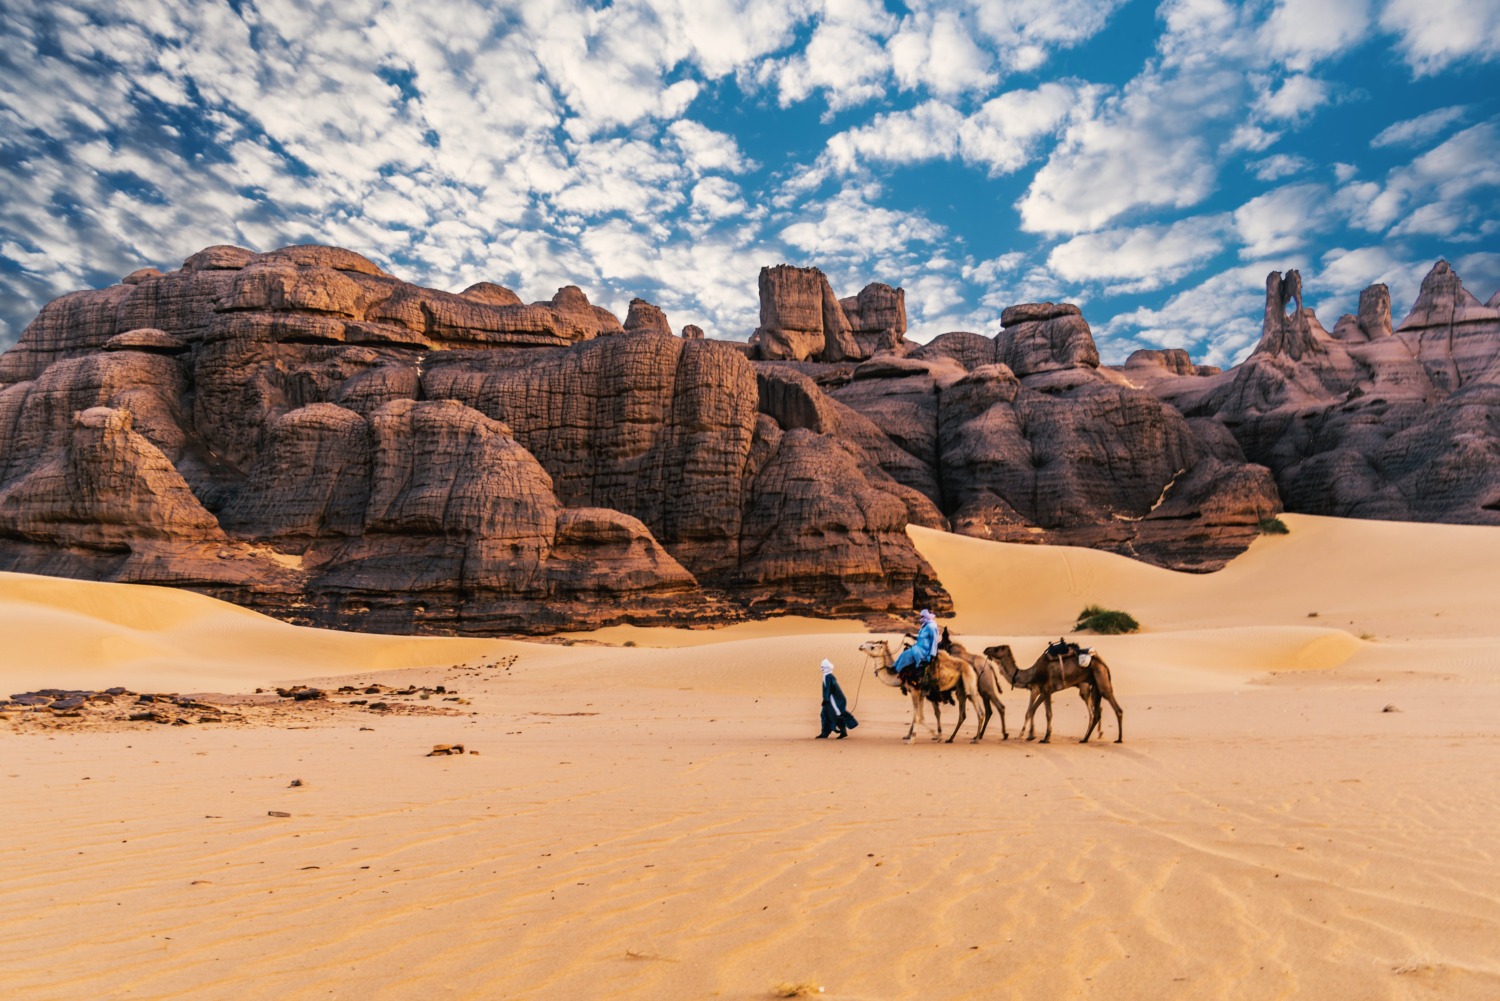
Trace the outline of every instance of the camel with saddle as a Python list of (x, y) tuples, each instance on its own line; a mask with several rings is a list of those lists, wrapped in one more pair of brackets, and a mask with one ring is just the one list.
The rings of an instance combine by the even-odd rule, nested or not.
[[(943, 627), (939, 649), (968, 662), (975, 670), (978, 694), (984, 706), (984, 712), (979, 721), (978, 732), (972, 741), (977, 742), (982, 739), (994, 714), (998, 711), (1002, 733), (1002, 740), (1008, 740), (1004, 706), (1001, 697), (1000, 673), (994, 662), (984, 655), (970, 652), (963, 645), (952, 639), (948, 627)], [(965, 708), (967, 689), (959, 693), (959, 719), (954, 729), (955, 735), (966, 717)]]
[[(939, 651), (928, 666), (920, 683), (909, 685), (903, 682), (895, 668), (895, 660), (887, 639), (873, 639), (861, 644), (859, 649), (868, 656), (878, 658), (881, 663), (873, 670), (877, 680), (890, 687), (899, 688), (911, 698), (913, 710), (912, 721), (905, 739), (908, 743), (913, 739), (916, 726), (920, 723), (932, 733), (932, 740), (941, 740), (940, 698), (942, 693), (953, 692), (959, 697), (960, 720), (947, 741), (951, 743), (966, 716), (965, 703), (972, 702), (981, 725), (989, 719), (980, 695), (980, 680), (971, 661)], [(924, 702), (932, 702), (937, 725), (935, 733), (925, 722)]]
[(1031, 696), (1022, 729), (1028, 741), (1034, 738), (1034, 716), (1037, 706), (1045, 704), (1047, 725), (1042, 744), (1050, 741), (1052, 726), (1052, 694), (1076, 686), (1089, 712), (1089, 726), (1080, 743), (1088, 742), (1096, 727), (1103, 736), (1101, 699), (1107, 699), (1116, 713), (1118, 734), (1115, 743), (1123, 742), (1123, 712), (1114, 695), (1110, 670), (1101, 656), (1076, 645), (1060, 641), (1049, 646), (1028, 669), (1020, 670), (1008, 645), (998, 645), (985, 648), (984, 655), (994, 662), (1013, 688), (1030, 688)]

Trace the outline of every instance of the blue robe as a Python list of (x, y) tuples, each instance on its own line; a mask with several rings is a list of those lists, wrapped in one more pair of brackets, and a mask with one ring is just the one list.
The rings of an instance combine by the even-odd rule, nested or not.
[(913, 645), (902, 652), (895, 662), (894, 668), (898, 673), (905, 668), (921, 665), (932, 659), (937, 654), (940, 637), (940, 631), (935, 621), (923, 624)]
[(821, 712), (821, 735), (826, 736), (835, 730), (841, 733), (858, 726), (858, 722), (848, 710), (847, 701), (835, 676), (830, 673), (823, 677)]

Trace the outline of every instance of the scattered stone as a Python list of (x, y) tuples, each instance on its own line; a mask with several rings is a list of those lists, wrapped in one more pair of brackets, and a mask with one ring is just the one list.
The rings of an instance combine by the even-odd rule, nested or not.
[(1398, 713), (1403, 711), (1400, 708), (1393, 704), (1386, 704), (1382, 710), (1383, 713)]
[(292, 817), (289, 812), (272, 810), (267, 812), (267, 815), (271, 817), (286, 818)]
[(465, 754), (465, 750), (463, 744), (436, 744), (426, 756), (459, 755)]
[(290, 782), (289, 787), (291, 788), (304, 787), (304, 781), (300, 779), (294, 779)]

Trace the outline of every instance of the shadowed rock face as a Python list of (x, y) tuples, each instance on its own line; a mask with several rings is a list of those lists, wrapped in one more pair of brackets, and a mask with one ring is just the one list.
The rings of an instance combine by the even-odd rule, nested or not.
[(941, 335), (905, 359), (874, 359), (855, 369), (853, 381), (831, 394), (871, 420), (928, 474), (925, 478), (909, 469), (889, 468), (892, 476), (923, 492), (948, 520), (953, 531), (1003, 541), (1060, 543), (1106, 549), (1179, 569), (1216, 570), (1258, 535), (1260, 518), (1281, 510), (1273, 479), (1267, 469), (1247, 463), (1233, 437), (1215, 422), (1194, 422), (1110, 370), (1101, 369), (1088, 326), (1074, 305), (1023, 304), (1005, 311), (1003, 331), (992, 339), (964, 331)]
[(1268, 278), (1265, 329), (1256, 351), (1242, 364), (1214, 378), (1161, 378), (1151, 389), (1189, 415), (1214, 418), (1230, 429), (1248, 457), (1272, 469), (1288, 510), (1338, 516), (1500, 525), (1500, 310), (1471, 296), (1446, 261), (1439, 261), (1427, 275), (1413, 309), (1392, 332), (1390, 294), (1384, 285), (1371, 286), (1360, 297), (1359, 314), (1342, 317), (1332, 333), (1324, 331), (1310, 308), (1285, 314), (1286, 282), (1274, 273)]

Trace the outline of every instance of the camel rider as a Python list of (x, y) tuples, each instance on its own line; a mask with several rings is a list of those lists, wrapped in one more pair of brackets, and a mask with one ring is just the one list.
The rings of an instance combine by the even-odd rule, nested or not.
[(894, 667), (903, 684), (918, 684), (927, 665), (936, 655), (939, 645), (940, 633), (935, 617), (929, 610), (923, 609), (919, 616), (921, 625), (913, 644), (904, 650), (895, 662)]

